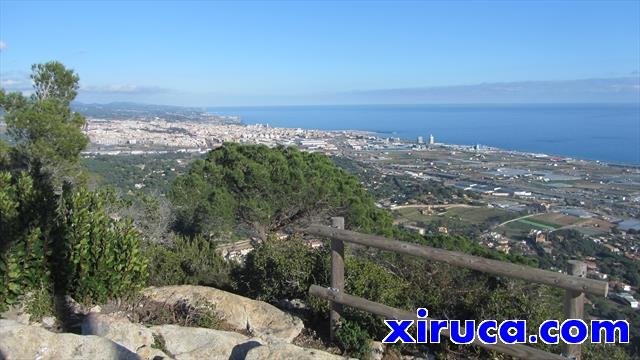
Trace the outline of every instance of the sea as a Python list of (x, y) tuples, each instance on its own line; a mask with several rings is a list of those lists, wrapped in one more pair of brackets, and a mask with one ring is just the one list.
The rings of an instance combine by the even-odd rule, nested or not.
[(210, 112), (222, 115), (238, 115), (244, 124), (266, 124), (277, 127), (331, 130), (363, 130), (377, 133), (381, 136), (396, 137), (414, 141), (421, 135), (426, 141), (432, 134), (437, 142), (467, 145), (477, 144), (505, 149), (601, 161), (618, 164), (640, 165), (640, 103), (635, 104), (567, 104), (471, 105), (351, 105), (327, 106), (208, 107)]

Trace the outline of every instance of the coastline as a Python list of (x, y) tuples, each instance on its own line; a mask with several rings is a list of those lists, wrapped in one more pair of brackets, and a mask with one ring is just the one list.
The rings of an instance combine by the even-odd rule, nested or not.
[(415, 141), (418, 135), (426, 138), (433, 133), (437, 141), (450, 144), (481, 144), (510, 151), (526, 153), (536, 153), (611, 164), (635, 166), (640, 165), (640, 104), (624, 103), (620, 104), (520, 104), (410, 105), (347, 105), (248, 107), (211, 107), (206, 110), (218, 114), (239, 116), (244, 124), (267, 124), (280, 127), (327, 130), (354, 129), (376, 133), (383, 137), (398, 137), (408, 142)]

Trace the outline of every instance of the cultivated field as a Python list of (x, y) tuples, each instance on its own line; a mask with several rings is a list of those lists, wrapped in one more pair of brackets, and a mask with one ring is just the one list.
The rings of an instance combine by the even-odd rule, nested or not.
[(398, 209), (393, 212), (396, 214), (396, 222), (401, 223), (413, 223), (422, 222), (427, 224), (437, 219), (447, 218), (459, 220), (462, 222), (474, 224), (481, 224), (493, 218), (495, 219), (499, 218), (503, 221), (517, 217), (516, 213), (510, 212), (505, 210), (480, 206), (453, 206), (446, 209), (440, 209), (440, 214), (435, 208), (431, 214), (421, 213), (425, 209), (416, 207)]

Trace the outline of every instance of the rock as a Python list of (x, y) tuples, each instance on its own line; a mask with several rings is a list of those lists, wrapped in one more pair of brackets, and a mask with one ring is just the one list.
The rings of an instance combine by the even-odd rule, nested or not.
[(138, 355), (124, 347), (108, 339), (96, 336), (84, 336), (66, 333), (54, 333), (38, 326), (30, 326), (9, 320), (0, 320), (0, 353), (6, 360), (19, 359), (36, 359), (43, 360), (47, 359), (56, 360), (60, 359), (135, 360), (141, 359)]
[(142, 358), (148, 360), (168, 360), (173, 359), (173, 358), (169, 356), (159, 349), (154, 348), (150, 346), (143, 346), (137, 350), (137, 354)]
[(257, 347), (248, 351), (245, 360), (260, 360), (264, 359), (277, 360), (286, 360), (290, 359), (305, 360), (341, 360), (345, 359), (341, 356), (318, 350), (299, 347), (295, 345), (284, 343), (277, 343), (264, 346)]
[(48, 329), (52, 329), (56, 327), (57, 323), (57, 321), (55, 317), (51, 316), (46, 316), (42, 318), (41, 322), (42, 326)]
[(202, 359), (221, 360), (243, 360), (248, 351), (263, 344), (257, 339), (253, 339), (238, 333), (210, 329), (185, 327), (173, 325), (152, 326), (151, 330), (162, 339), (166, 352), (177, 360), (198, 360)]
[(290, 300), (286, 299), (282, 299), (278, 302), (278, 306), (287, 310), (302, 312), (300, 311), (306, 311), (308, 308), (307, 304), (302, 300), (300, 299), (296, 299)]
[(83, 306), (70, 296), (69, 295), (65, 295), (59, 300), (63, 307), (64, 307), (63, 311), (64, 310), (70, 314), (84, 314), (87, 312), (84, 306)]
[(202, 359), (223, 360), (230, 360), (297, 359), (303, 360), (308, 359), (328, 360), (343, 359), (342, 357), (318, 350), (302, 348), (291, 344), (281, 342), (273, 343), (266, 343), (260, 339), (248, 337), (238, 333), (201, 328), (194, 328), (171, 325), (163, 325), (150, 328), (156, 336), (162, 338), (166, 352), (177, 360), (198, 360)]
[(142, 294), (151, 300), (169, 304), (175, 304), (182, 300), (193, 304), (198, 301), (205, 301), (214, 306), (217, 314), (234, 330), (243, 331), (248, 330), (254, 335), (263, 339), (270, 340), (290, 342), (299, 335), (304, 326), (302, 320), (284, 312), (267, 303), (250, 299), (224, 291), (209, 287), (199, 286), (179, 285), (181, 286), (151, 287), (143, 290)]
[(378, 341), (371, 341), (370, 344), (370, 350), (368, 358), (370, 360), (382, 360), (384, 355), (385, 348), (383, 343)]
[(82, 323), (81, 327), (83, 335), (95, 335), (107, 338), (125, 347), (133, 352), (137, 352), (138, 349), (144, 346), (151, 346), (154, 342), (153, 334), (150, 329), (142, 325), (130, 322), (127, 318), (118, 313), (108, 314), (95, 313), (91, 312), (85, 317)]
[(437, 360), (437, 358), (434, 354), (428, 353), (424, 353), (426, 354), (416, 355), (404, 355), (400, 358), (403, 360)]
[(100, 305), (96, 305), (94, 306), (88, 310), (90, 311), (88, 312), (99, 313), (103, 310), (102, 309)]
[(28, 325), (30, 324), (30, 315), (26, 312), (24, 304), (19, 304), (17, 305), (12, 305), (8, 307), (6, 311), (0, 313), (0, 318), (15, 321), (21, 324)]

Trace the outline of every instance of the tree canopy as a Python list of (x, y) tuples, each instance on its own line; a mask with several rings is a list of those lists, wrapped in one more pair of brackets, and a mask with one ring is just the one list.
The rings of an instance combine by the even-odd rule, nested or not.
[(79, 77), (73, 70), (67, 69), (60, 63), (56, 61), (41, 64), (36, 64), (32, 66), (33, 93), (29, 98), (18, 92), (7, 93), (3, 90), (0, 91), (0, 109), (3, 110), (8, 132), (16, 144), (13, 159), (16, 164), (25, 167), (30, 167), (36, 164), (47, 166), (53, 170), (57, 167), (77, 163), (80, 153), (87, 145), (88, 139), (82, 132), (82, 128), (85, 124), (85, 117), (71, 110), (70, 103), (76, 96), (79, 85)]
[(387, 213), (375, 206), (373, 198), (355, 177), (338, 168), (331, 160), (322, 154), (302, 152), (292, 147), (269, 148), (261, 145), (242, 145), (229, 143), (209, 153), (205, 159), (194, 162), (189, 173), (176, 179), (170, 193), (177, 215), (177, 229), (185, 233), (212, 235), (249, 230), (263, 238), (267, 233), (297, 222), (307, 220), (317, 216), (336, 215), (345, 216), (348, 226), (362, 232), (391, 234), (391, 218)]

